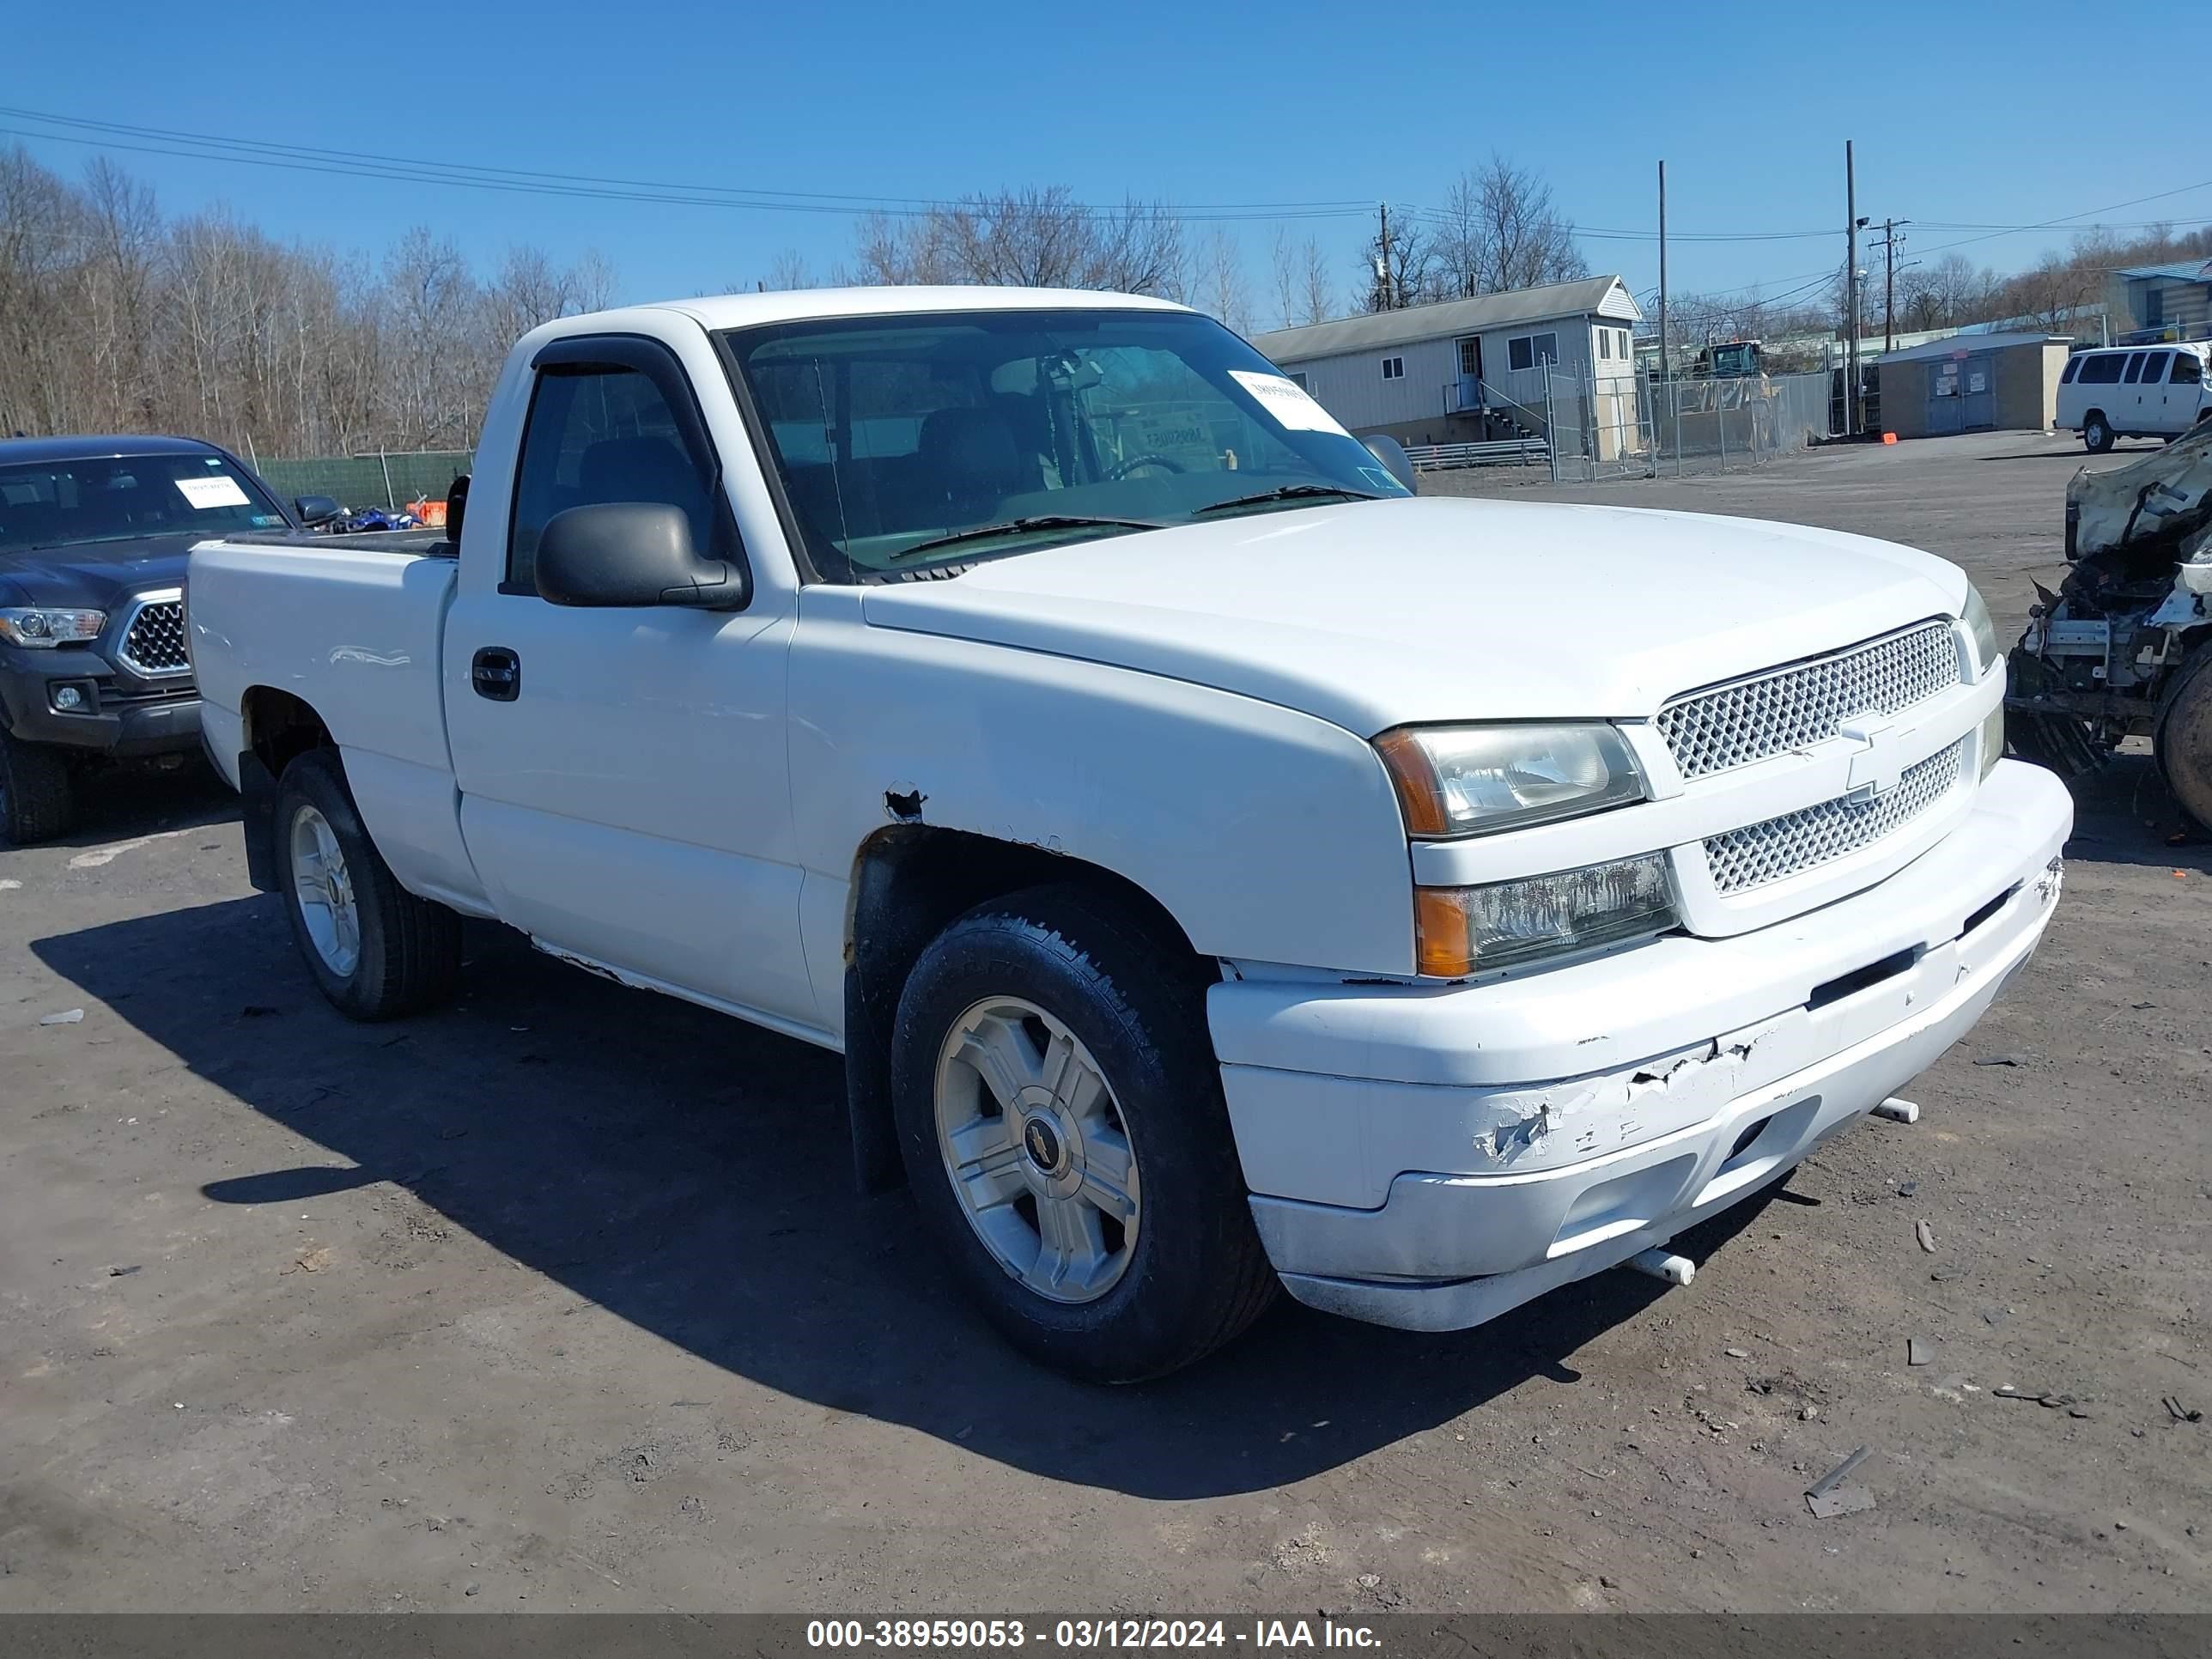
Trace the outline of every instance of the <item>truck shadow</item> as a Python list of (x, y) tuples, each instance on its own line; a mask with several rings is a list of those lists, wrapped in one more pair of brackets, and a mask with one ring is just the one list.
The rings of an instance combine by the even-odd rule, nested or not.
[[(643, 1329), (732, 1372), (823, 1406), (902, 1424), (1028, 1472), (1150, 1498), (1188, 1498), (1281, 1486), (1448, 1421), (1530, 1380), (1578, 1381), (1570, 1359), (1584, 1343), (1641, 1312), (1665, 1287), (1628, 1273), (1605, 1273), (1473, 1332), (1429, 1337), (1353, 1325), (1285, 1304), (1233, 1348), (1187, 1373), (1142, 1388), (1101, 1391), (1042, 1371), (1003, 1346), (945, 1278), (903, 1194), (863, 1199), (851, 1187), (839, 1061), (824, 1052), (662, 997), (628, 990), (548, 961), (502, 928), (471, 928), (466, 992), (459, 1007), (400, 1024), (356, 1026), (330, 1011), (307, 980), (274, 900), (233, 900), (34, 940), (38, 957), (248, 1107), (330, 1149), (331, 1164), (238, 1171), (202, 1188), (218, 1203), (266, 1206), (386, 1182), (404, 1189), (494, 1248)], [(1696, 1258), (1756, 1218), (1773, 1188), (1680, 1241)]]
[(92, 774), (79, 782), (78, 823), (70, 834), (50, 844), (79, 849), (91, 849), (130, 838), (235, 822), (239, 816), (238, 797), (204, 761), (193, 756), (174, 769), (159, 769), (145, 765), (121, 765)]
[(2191, 871), (2212, 876), (2212, 842), (2188, 825), (2149, 755), (2125, 753), (2115, 756), (2096, 771), (2069, 782), (2076, 809), (2075, 829), (2064, 850), (2069, 860)]

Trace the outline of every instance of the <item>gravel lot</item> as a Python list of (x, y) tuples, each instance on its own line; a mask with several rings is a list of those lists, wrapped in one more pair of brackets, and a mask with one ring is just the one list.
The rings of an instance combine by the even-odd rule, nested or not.
[[(2147, 763), (2124, 759), (2086, 798), (2065, 898), (2043, 953), (1981, 1029), (1918, 1082), (1919, 1126), (1864, 1123), (1768, 1195), (1686, 1239), (1701, 1270), (1683, 1291), (1616, 1272), (1455, 1338), (1381, 1333), (1285, 1307), (1226, 1356), (1161, 1386), (1104, 1394), (1065, 1383), (1012, 1358), (947, 1289), (902, 1197), (851, 1194), (835, 1061), (817, 1051), (559, 967), (490, 928), (476, 936), (465, 1006), (396, 1027), (350, 1026), (316, 996), (272, 901), (251, 895), (228, 799), (211, 784), (115, 787), (74, 842), (0, 856), (0, 1608), (669, 1608), (862, 1613), (1249, 1609), (2204, 1609), (2212, 1603), (2212, 1421), (2177, 1422), (2160, 1399), (2212, 1409), (2204, 1302), (2212, 1279), (2212, 848), (2179, 845)], [(1917, 542), (1968, 566), (2009, 631), (2057, 568), (2071, 442), (2011, 434), (1814, 454), (1753, 475), (1535, 493), (1796, 520)], [(1873, 1511), (1817, 1522), (1800, 1489), (1862, 1443)], [(2005, 1383), (2075, 1404), (1996, 1398)]]

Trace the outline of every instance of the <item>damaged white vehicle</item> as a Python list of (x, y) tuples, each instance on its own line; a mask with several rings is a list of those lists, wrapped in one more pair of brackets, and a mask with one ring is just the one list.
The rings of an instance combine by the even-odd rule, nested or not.
[(2009, 729), (2014, 750), (2071, 777), (2087, 773), (2110, 757), (2130, 735), (2148, 737), (2155, 763), (2181, 811), (2203, 833), (2212, 836), (2212, 422), (2169, 446), (2112, 471), (2078, 472), (2068, 487), (2066, 526), (2067, 576), (2056, 593), (2041, 589), (2027, 629), (2010, 656)]
[(1956, 1042), (2027, 959), (2051, 914), (2071, 808), (2048, 771), (2001, 759), (2004, 665), (1985, 611), (1959, 569), (1910, 549), (1802, 527), (1607, 508), (1424, 499), (1244, 342), (1190, 311), (1114, 295), (911, 289), (733, 296), (561, 319), (520, 342), (495, 394), (453, 538), (240, 536), (194, 552), (188, 627), (213, 757), (243, 790), (255, 878), (282, 893), (308, 968), (340, 1009), (371, 1019), (427, 1007), (456, 983), (461, 916), (507, 922), (553, 954), (843, 1052), (855, 1165), (866, 1186), (909, 1185), (919, 1221), (1000, 1329), (1047, 1364), (1103, 1381), (1164, 1374), (1234, 1337), (1274, 1295), (1401, 1328), (1460, 1328), (1646, 1251), (1774, 1180)]

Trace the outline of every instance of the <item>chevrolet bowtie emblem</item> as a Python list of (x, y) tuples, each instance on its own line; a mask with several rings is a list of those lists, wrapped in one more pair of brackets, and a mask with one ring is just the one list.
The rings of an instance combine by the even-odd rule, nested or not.
[(1843, 722), (1838, 735), (1858, 741), (1863, 747), (1850, 758), (1844, 801), (1856, 805), (1869, 804), (1895, 787), (1904, 769), (1903, 755), (1906, 732), (1895, 724), (1868, 715)]

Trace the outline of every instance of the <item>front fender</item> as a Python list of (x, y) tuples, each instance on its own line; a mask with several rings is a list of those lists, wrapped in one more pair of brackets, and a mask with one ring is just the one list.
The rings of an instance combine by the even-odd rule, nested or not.
[[(1413, 971), (1410, 858), (1396, 800), (1376, 754), (1362, 738), (1303, 713), (1210, 688), (1081, 659), (865, 624), (855, 589), (813, 588), (792, 649), (790, 696), (793, 812), (809, 886), (848, 883), (855, 851), (886, 823), (917, 821), (1079, 858), (1118, 874), (1153, 896), (1202, 954), (1385, 976)], [(818, 979), (842, 959), (843, 904), (809, 902), (808, 957)]]

